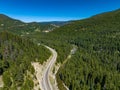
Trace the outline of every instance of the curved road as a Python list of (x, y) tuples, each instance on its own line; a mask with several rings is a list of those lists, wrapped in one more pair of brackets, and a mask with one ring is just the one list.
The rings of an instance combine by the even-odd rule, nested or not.
[(50, 85), (49, 74), (51, 69), (55, 62), (57, 58), (57, 52), (53, 49), (47, 46), (44, 47), (48, 48), (51, 52), (52, 54), (52, 58), (49, 59), (51, 59), (48, 65), (45, 70), (44, 75), (43, 73), (42, 83), (41, 81), (42, 85), (43, 90), (53, 90), (51, 84)]

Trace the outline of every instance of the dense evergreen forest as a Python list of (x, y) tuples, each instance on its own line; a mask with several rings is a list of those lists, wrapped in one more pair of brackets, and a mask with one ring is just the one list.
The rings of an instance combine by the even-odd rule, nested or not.
[(59, 57), (58, 58), (58, 62), (63, 62), (69, 53), (71, 49), (71, 45), (75, 44), (78, 48), (77, 52), (73, 55), (72, 54), (72, 58), (67, 61), (59, 70), (57, 74), (58, 85), (59, 85), (60, 90), (64, 90), (63, 83), (61, 82), (63, 82), (67, 85), (70, 90), (120, 90), (120, 10), (116, 10), (111, 12), (100, 14), (87, 19), (82, 20), (73, 22), (67, 25), (61, 27), (49, 33), (34, 33), (30, 36), (28, 35), (27, 37), (31, 37), (33, 40), (33, 38), (37, 41), (43, 43), (45, 43), (50, 46), (56, 49), (58, 53)]
[(32, 90), (32, 88), (34, 87), (33, 78), (35, 77), (34, 75), (34, 71), (35, 73), (33, 66), (32, 68), (31, 62), (36, 61), (42, 63), (49, 58), (50, 54), (49, 50), (48, 50), (42, 46), (39, 46), (31, 41), (25, 38), (22, 38), (18, 36), (13, 34), (6, 31), (0, 33), (0, 75), (2, 75), (4, 84), (4, 87), (2, 88), (0, 88), (0, 90)]

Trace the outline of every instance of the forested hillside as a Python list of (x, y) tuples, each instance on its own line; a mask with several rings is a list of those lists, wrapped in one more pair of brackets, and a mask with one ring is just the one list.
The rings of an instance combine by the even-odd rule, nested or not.
[(120, 88), (120, 24), (119, 26), (120, 20), (120, 10), (119, 10), (95, 16), (85, 20), (80, 21), (76, 21), (75, 23), (62, 27), (64, 28), (59, 28), (61, 29), (59, 33), (66, 32), (64, 35), (69, 36), (65, 38), (67, 39), (69, 43), (74, 44), (78, 46), (78, 50), (76, 54), (62, 67), (58, 74), (59, 78), (63, 81), (64, 81), (67, 86), (68, 86), (70, 90), (119, 90)]
[(63, 82), (67, 85), (70, 90), (120, 90), (120, 23), (120, 10), (116, 10), (111, 12), (100, 14), (87, 19), (82, 20), (73, 22), (67, 25), (61, 27), (57, 29), (52, 32), (45, 34), (47, 33), (35, 33), (29, 37), (33, 38), (42, 43), (45, 43), (55, 48), (57, 51), (60, 58), (58, 56), (58, 62), (63, 62), (69, 53), (71, 48), (72, 43), (78, 47), (78, 48), (77, 52), (73, 55), (71, 59), (66, 62), (59, 70), (57, 74), (58, 83), (60, 90), (64, 90), (63, 83), (61, 82)]
[[(0, 88), (0, 90), (32, 90), (32, 89), (34, 86), (33, 79), (34, 75), (34, 69), (31, 64), (31, 62), (36, 61), (42, 63), (49, 58), (50, 54), (49, 50), (48, 50), (42, 46), (39, 46), (31, 41), (27, 39), (19, 37), (19, 36), (14, 35), (11, 33), (5, 31), (0, 33), (0, 77), (2, 74), (4, 85), (4, 87), (2, 88)], [(33, 77), (31, 77), (32, 75)]]

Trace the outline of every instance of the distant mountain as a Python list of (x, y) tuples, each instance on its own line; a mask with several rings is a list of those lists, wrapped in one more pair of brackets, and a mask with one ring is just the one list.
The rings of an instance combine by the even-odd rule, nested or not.
[(67, 24), (71, 22), (72, 21), (53, 21), (51, 22), (40, 22), (40, 24), (52, 24), (58, 26), (62, 26)]
[(49, 24), (41, 24), (36, 22), (26, 23), (23, 22), (19, 20), (14, 19), (2, 14), (0, 14), (0, 31), (6, 30), (12, 32), (23, 35), (24, 34), (28, 34), (32, 32), (39, 32), (48, 30), (49, 31), (54, 29), (57, 28), (55, 25)]

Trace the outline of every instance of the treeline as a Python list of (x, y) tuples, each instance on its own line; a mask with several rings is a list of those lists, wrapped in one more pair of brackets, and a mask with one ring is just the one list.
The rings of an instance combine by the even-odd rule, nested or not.
[[(4, 76), (3, 77), (4, 87), (2, 88), (0, 88), (0, 90), (18, 90), (16, 89), (23, 90), (33, 90), (31, 89), (35, 86), (34, 85), (32, 78), (34, 77), (34, 71), (35, 73), (33, 66), (32, 68), (31, 62), (36, 61), (40, 62), (41, 63), (49, 58), (50, 54), (49, 50), (48, 50), (42, 46), (39, 46), (31, 41), (27, 39), (23, 38), (20, 37), (11, 33), (5, 31), (0, 33), (0, 75)], [(33, 77), (30, 76), (33, 75)]]

